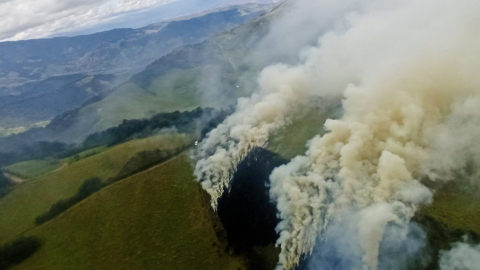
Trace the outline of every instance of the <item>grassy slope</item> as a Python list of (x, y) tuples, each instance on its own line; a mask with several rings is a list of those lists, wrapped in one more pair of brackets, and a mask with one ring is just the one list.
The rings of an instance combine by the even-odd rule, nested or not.
[(243, 261), (225, 252), (225, 246), (216, 236), (208, 209), (209, 205), (200, 191), (200, 187), (193, 179), (191, 168), (186, 158), (182, 155), (163, 164), (119, 182), (95, 194), (55, 219), (28, 233), (40, 238), (44, 243), (41, 249), (32, 257), (14, 269), (46, 269), (50, 270), (59, 269), (194, 269), (245, 269)]
[[(86, 150), (75, 155), (70, 157), (59, 160), (57, 159), (33, 160), (26, 161), (13, 164), (2, 169), (6, 172), (26, 180), (37, 178), (43, 176), (56, 170), (66, 165), (77, 161), (80, 159), (86, 158), (100, 153), (108, 149), (106, 146), (103, 146), (95, 148)], [(78, 156), (78, 159), (75, 158)]]
[(19, 186), (8, 195), (0, 200), (0, 243), (10, 240), (20, 233), (34, 227), (34, 221), (36, 217), (49, 209), (51, 205), (61, 199), (65, 199), (74, 195), (85, 180), (92, 177), (99, 177), (105, 180), (109, 177), (115, 176), (122, 168), (127, 161), (138, 152), (159, 148), (168, 149), (174, 148), (190, 139), (187, 135), (181, 137), (169, 135), (161, 135), (140, 140), (135, 140), (111, 148), (97, 155), (75, 162), (64, 168)]
[(109, 127), (120, 124), (123, 119), (135, 119), (147, 117), (160, 112), (183, 111), (193, 109), (201, 105), (200, 94), (197, 90), (196, 82), (202, 72), (198, 69), (193, 69), (189, 70), (174, 70), (156, 80), (146, 90), (131, 82), (126, 83), (120, 87), (114, 92), (99, 102), (90, 105), (82, 109), (82, 114), (88, 115), (92, 119), (100, 119), (93, 128), (93, 132), (102, 130)]
[[(74, 155), (70, 157), (65, 158), (61, 160), (62, 163), (66, 163), (68, 164), (77, 161), (80, 159), (83, 159), (103, 152), (107, 150), (109, 148), (106, 146), (101, 146), (99, 147), (98, 147), (86, 150)], [(78, 156), (79, 159), (78, 159), (75, 157)]]
[(284, 158), (289, 159), (293, 158), (298, 155), (304, 155), (307, 149), (307, 142), (312, 139), (315, 135), (324, 133), (323, 126), (327, 115), (315, 112), (295, 121), (280, 132), (270, 137), (267, 149), (277, 153)]
[(422, 214), (432, 218), (444, 226), (446, 230), (452, 231), (457, 230), (465, 232), (472, 232), (480, 236), (480, 198), (479, 194), (480, 188), (479, 184), (468, 183), (467, 181), (457, 181), (446, 184), (435, 193), (433, 204), (423, 207), (420, 212)]
[(427, 234), (428, 238), (429, 255), (431, 259), (427, 266), (426, 270), (439, 270), (439, 261), (440, 251), (445, 250), (450, 250), (454, 242), (464, 241), (463, 236), (468, 235), (474, 242), (479, 243), (480, 239), (480, 197), (478, 196), (479, 188), (478, 184), (474, 185), (465, 181), (459, 180), (444, 185), (434, 194), (434, 200), (432, 204), (424, 206), (418, 211), (413, 220), (421, 225)]
[(4, 168), (4, 172), (10, 173), (24, 179), (31, 179), (45, 174), (59, 168), (62, 164), (58, 160), (51, 159), (47, 160), (33, 160), (17, 163)]
[(3, 171), (11, 174), (26, 180), (33, 179), (40, 177), (59, 169), (66, 165), (77, 161), (100, 153), (108, 149), (106, 146), (102, 146), (95, 148), (86, 150), (75, 155), (70, 157), (59, 160), (57, 159), (33, 160), (26, 161), (13, 164), (4, 168), (3, 167)]

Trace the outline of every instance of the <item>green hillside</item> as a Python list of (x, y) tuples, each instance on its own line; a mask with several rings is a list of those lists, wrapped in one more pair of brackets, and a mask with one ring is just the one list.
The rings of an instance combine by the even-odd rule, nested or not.
[(195, 109), (201, 105), (200, 94), (195, 84), (200, 74), (200, 70), (174, 70), (165, 76), (157, 79), (148, 87), (144, 88), (132, 82), (125, 83), (121, 86), (113, 93), (102, 100), (85, 107), (81, 111), (90, 117), (86, 119), (98, 119), (91, 132), (97, 132), (121, 123), (123, 119), (138, 119), (152, 116), (154, 113), (165, 112), (182, 111)]
[(189, 135), (183, 135), (160, 135), (144, 139), (131, 141), (111, 148), (99, 154), (74, 162), (63, 168), (41, 177), (18, 186), (9, 194), (0, 200), (0, 243), (4, 243), (19, 234), (34, 227), (35, 218), (49, 209), (51, 205), (62, 199), (68, 198), (74, 195), (86, 179), (98, 177), (104, 180), (117, 175), (128, 161), (139, 152), (156, 149), (173, 149), (184, 145), (190, 142), (191, 138)]
[(468, 181), (461, 181), (457, 182), (453, 182), (446, 185), (436, 192), (434, 199), (434, 203), (425, 207), (421, 210), (421, 213), (432, 218), (442, 224), (447, 229), (452, 231), (457, 230), (474, 233), (480, 236), (480, 196), (478, 196), (480, 189), (480, 185), (466, 182)]
[(295, 121), (294, 122), (270, 137), (267, 147), (267, 149), (278, 154), (287, 159), (291, 159), (298, 155), (304, 155), (307, 149), (307, 142), (312, 139), (316, 135), (325, 132), (323, 128), (324, 123), (326, 120), (328, 115), (317, 112), (313, 112)]
[[(103, 179), (116, 175), (133, 156), (142, 151), (156, 149), (170, 149), (190, 141), (188, 136), (161, 135), (141, 140), (135, 140), (107, 149), (100, 153), (80, 160), (40, 178), (18, 186), (16, 190), (0, 201), (1, 234), (3, 243), (26, 230), (25, 235), (37, 237), (43, 244), (34, 255), (13, 269), (37, 269), (41, 270), (70, 269), (240, 269), (248, 269), (248, 259), (234, 255), (228, 247), (221, 224), (210, 208), (209, 200), (193, 178), (191, 167), (185, 154), (113, 184), (96, 193), (45, 224), (35, 227), (34, 222), (35, 217), (47, 210), (50, 205), (59, 199), (73, 195), (86, 178), (97, 176)], [(416, 219), (427, 231), (433, 252), (450, 248), (450, 244), (468, 233), (480, 234), (478, 187), (472, 186), (465, 188), (464, 182), (445, 186), (436, 193), (434, 203), (421, 209)], [(321, 118), (311, 116), (294, 123), (284, 131), (283, 135), (274, 136), (271, 146), (276, 146), (284, 156), (293, 155), (302, 150), (308, 134), (319, 127), (305, 123)], [(258, 252), (256, 260), (276, 261), (276, 253), (271, 250)], [(427, 269), (438, 269), (435, 258)], [(289, 147), (280, 148), (281, 144)]]
[(54, 158), (50, 158), (41, 160), (32, 160), (16, 163), (9, 166), (3, 168), (3, 171), (7, 173), (18, 177), (22, 179), (27, 180), (34, 179), (43, 176), (56, 170), (58, 170), (69, 164), (80, 160), (81, 159), (93, 156), (106, 150), (108, 148), (105, 146), (89, 149), (69, 157), (59, 160)]
[(38, 177), (55, 170), (62, 166), (61, 162), (57, 160), (53, 159), (47, 160), (33, 160), (22, 162), (17, 163), (4, 168), (4, 172), (9, 173), (18, 177), (25, 179), (30, 179)]
[(427, 234), (429, 256), (431, 259), (425, 270), (438, 270), (440, 254), (441, 250), (450, 250), (453, 243), (464, 241), (464, 236), (467, 236), (476, 243), (480, 242), (480, 198), (478, 194), (480, 187), (477, 183), (470, 182), (463, 180), (456, 180), (444, 185), (435, 193), (432, 205), (425, 205), (418, 211), (413, 220), (421, 225)]
[(102, 152), (108, 149), (108, 147), (106, 146), (101, 146), (99, 147), (91, 148), (69, 157), (62, 159), (61, 162), (69, 164), (76, 161), (93, 156)]
[(297, 114), (290, 124), (275, 133), (270, 135), (269, 140), (267, 145), (267, 149), (280, 155), (286, 159), (291, 159), (299, 155), (304, 155), (307, 150), (307, 142), (317, 135), (321, 136), (326, 133), (324, 126), (327, 119), (335, 119), (339, 118), (341, 111), (339, 100), (334, 100), (318, 99), (310, 101), (313, 102), (301, 112)]
[(29, 234), (38, 237), (43, 243), (41, 249), (26, 261), (13, 269), (36, 269), (40, 270), (69, 269), (182, 269), (229, 270), (246, 269), (242, 259), (229, 254), (228, 250), (222, 240), (218, 238), (214, 228), (215, 222), (209, 209), (209, 203), (199, 185), (193, 179), (191, 167), (184, 154), (165, 163), (110, 186), (90, 197), (55, 219), (29, 232)]

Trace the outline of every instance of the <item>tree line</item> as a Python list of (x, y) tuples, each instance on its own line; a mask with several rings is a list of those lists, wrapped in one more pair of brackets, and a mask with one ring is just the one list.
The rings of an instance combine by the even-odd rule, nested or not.
[(89, 149), (101, 146), (113, 146), (127, 141), (134, 138), (142, 138), (154, 135), (163, 129), (174, 128), (179, 132), (188, 133), (196, 133), (199, 137), (203, 137), (208, 132), (225, 119), (228, 114), (226, 111), (220, 111), (209, 108), (199, 108), (190, 111), (180, 112), (159, 113), (148, 119), (123, 120), (118, 126), (110, 128), (104, 131), (91, 134), (82, 143), (75, 145), (67, 144), (59, 142), (50, 142), (44, 141), (31, 143), (18, 148), (13, 152), (0, 152), (0, 166), (6, 166), (23, 161), (37, 159), (43, 159), (48, 157), (59, 158), (64, 158), (72, 156)]

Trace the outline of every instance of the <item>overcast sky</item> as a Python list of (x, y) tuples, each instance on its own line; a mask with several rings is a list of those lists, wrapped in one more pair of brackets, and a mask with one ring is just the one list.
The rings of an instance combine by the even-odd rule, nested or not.
[(159, 21), (226, 5), (254, 2), (262, 3), (275, 2), (279, 0), (0, 0), (0, 41), (5, 41), (42, 38), (56, 36), (85, 34), (123, 27), (135, 28)]
[[(121, 27), (139, 27), (141, 23), (152, 23), (154, 19), (159, 19), (191, 13), (193, 9), (212, 8), (225, 4), (244, 2), (265, 2), (269, 0), (0, 0), (0, 41), (29, 39), (55, 36), (87, 33)], [(154, 17), (150, 19), (146, 17)]]
[(67, 32), (100, 24), (134, 13), (141, 12), (169, 2), (177, 1), (179, 0), (0, 0), (0, 40), (13, 40), (37, 38), (49, 36), (62, 32)]

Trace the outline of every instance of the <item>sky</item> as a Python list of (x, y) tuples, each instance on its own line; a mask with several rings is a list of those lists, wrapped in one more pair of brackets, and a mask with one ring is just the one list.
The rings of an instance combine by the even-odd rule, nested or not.
[(219, 7), (223, 5), (236, 4), (244, 2), (275, 2), (266, 0), (149, 0), (0, 0), (0, 41), (10, 41), (68, 35), (85, 34), (123, 27), (139, 27), (159, 21), (202, 11), (206, 9)]

